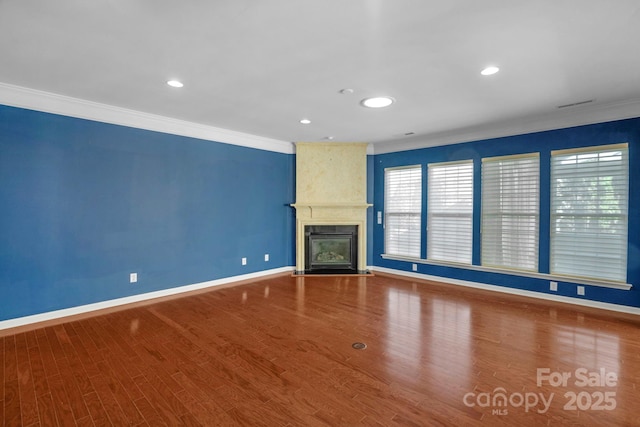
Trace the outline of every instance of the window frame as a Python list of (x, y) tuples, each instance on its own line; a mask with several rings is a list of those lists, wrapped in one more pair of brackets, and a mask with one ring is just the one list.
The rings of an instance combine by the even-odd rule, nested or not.
[[(481, 183), (481, 240), (480, 245), (481, 257), (480, 264), (483, 266), (509, 270), (535, 272), (539, 272), (540, 232), (540, 199), (541, 195), (540, 180), (540, 152), (482, 158)], [(531, 240), (532, 246), (519, 247), (512, 244), (514, 239), (524, 238)], [(505, 235), (507, 240), (505, 246), (496, 242), (496, 246), (490, 246), (494, 243), (489, 236), (498, 232), (503, 241)], [(517, 166), (519, 162), (535, 160), (534, 168), (525, 167), (515, 170), (508, 170)], [(525, 262), (498, 262), (505, 257), (525, 259)], [(494, 230), (490, 223), (492, 218), (501, 223)], [(523, 197), (532, 193), (524, 191), (532, 189), (536, 190), (532, 199)], [(488, 167), (503, 166), (505, 170), (490, 171)], [(527, 231), (526, 221), (527, 217), (533, 220), (533, 228), (530, 224)], [(497, 208), (489, 207), (488, 202), (496, 203)], [(505, 219), (510, 226), (502, 226)], [(524, 224), (521, 219), (525, 219), (525, 227), (520, 227)]]
[[(466, 265), (473, 265), (473, 237), (474, 191), (475, 167), (473, 158), (459, 161), (431, 163), (427, 165), (427, 244), (427, 259), (431, 261)], [(470, 195), (465, 200), (470, 203), (470, 209), (446, 212), (442, 210), (438, 211), (443, 205), (436, 205), (437, 197), (433, 195), (441, 190), (435, 186), (443, 184), (435, 181), (435, 171), (459, 166), (463, 166), (469, 169), (465, 178), (469, 180), (467, 185), (463, 187), (456, 185), (456, 192), (469, 191)], [(455, 257), (449, 256), (452, 252), (445, 243), (445, 239), (440, 237), (450, 232), (433, 223), (437, 218), (444, 219), (447, 223), (457, 229), (456, 219), (468, 219), (468, 239), (464, 248), (459, 247), (455, 249), (455, 253), (460, 253), (460, 249), (464, 250), (465, 257)], [(453, 232), (457, 238), (464, 238), (457, 231)], [(447, 256), (439, 255), (447, 252)], [(444, 182), (445, 187), (450, 182)]]
[[(397, 167), (384, 168), (384, 218), (383, 222), (384, 236), (384, 253), (388, 255), (420, 259), (422, 250), (422, 225), (423, 181), (422, 164)], [(412, 174), (417, 173), (418, 177), (410, 176), (407, 179), (410, 184), (417, 184), (411, 181), (418, 180), (417, 187), (414, 189), (408, 204), (412, 205), (408, 211), (394, 206), (389, 206), (392, 198), (388, 192), (392, 184), (389, 181), (390, 174), (403, 171)], [(397, 222), (391, 219), (395, 217), (407, 219), (415, 224), (417, 219), (417, 228), (412, 228), (409, 224), (408, 241), (399, 240), (399, 247), (405, 246), (408, 251), (402, 252), (390, 248), (391, 234), (393, 230), (390, 225)], [(413, 197), (417, 194), (417, 200)]]
[[(595, 280), (616, 283), (626, 283), (628, 271), (629, 189), (629, 151), (628, 143), (623, 143), (562, 150), (555, 150), (551, 152), (550, 178), (550, 212), (549, 225), (550, 229), (549, 244), (549, 272), (553, 275), (579, 279)], [(563, 156), (574, 156), (598, 154), (598, 162), (602, 161), (599, 156), (603, 153), (621, 151), (621, 165), (625, 168), (620, 175), (625, 186), (619, 190), (619, 194), (624, 194), (624, 201), (623, 212), (619, 214), (604, 213), (600, 214), (596, 212), (582, 213), (559, 212), (555, 207), (559, 202), (558, 198), (553, 198), (557, 193), (557, 164), (554, 160)], [(603, 256), (602, 252), (605, 247), (602, 241), (597, 241), (600, 237), (594, 237), (595, 240), (591, 242), (593, 249), (599, 248), (600, 254), (588, 253), (587, 245), (578, 243), (579, 236), (595, 233), (580, 233), (574, 232), (572, 238), (576, 243), (573, 247), (575, 251), (579, 250), (583, 252), (582, 257), (587, 256), (598, 260), (598, 271), (603, 275), (583, 274), (577, 273), (564, 266), (560, 268), (556, 267), (560, 262), (559, 235), (559, 217), (566, 218), (573, 217), (576, 225), (579, 219), (595, 218), (597, 220), (616, 218), (623, 220), (623, 233), (618, 236), (620, 244), (617, 254), (610, 253), (610, 258), (618, 255), (624, 257), (618, 272), (618, 277), (604, 276), (604, 266), (611, 267), (611, 262), (605, 263), (601, 262)], [(591, 176), (591, 178), (599, 180), (608, 175), (605, 174)], [(603, 203), (602, 199), (598, 199), (598, 209), (602, 210)], [(581, 260), (576, 256), (574, 261), (578, 264)], [(586, 229), (590, 224), (581, 227)], [(599, 236), (607, 233), (596, 233)], [(575, 172), (571, 177), (576, 176)], [(591, 265), (587, 260), (587, 265)]]

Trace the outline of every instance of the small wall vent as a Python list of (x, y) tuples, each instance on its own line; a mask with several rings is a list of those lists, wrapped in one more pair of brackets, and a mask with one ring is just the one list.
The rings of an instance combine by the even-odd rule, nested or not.
[(558, 109), (569, 108), (591, 103), (595, 101), (595, 99), (589, 99), (591, 100), (587, 100), (573, 103), (557, 106)]

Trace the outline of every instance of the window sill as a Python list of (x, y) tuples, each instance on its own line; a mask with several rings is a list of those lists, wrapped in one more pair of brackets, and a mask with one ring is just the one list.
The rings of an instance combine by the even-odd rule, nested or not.
[(551, 281), (575, 283), (575, 284), (593, 286), (623, 290), (629, 290), (634, 286), (630, 284), (594, 279), (557, 275), (520, 270), (513, 270), (482, 266), (449, 262), (430, 260), (405, 256), (382, 254), (381, 258), (386, 259), (429, 265), (458, 268), (482, 272), (497, 273), (549, 280)]

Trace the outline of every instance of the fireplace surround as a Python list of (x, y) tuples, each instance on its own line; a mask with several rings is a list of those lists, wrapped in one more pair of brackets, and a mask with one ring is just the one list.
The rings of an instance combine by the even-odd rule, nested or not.
[[(367, 272), (366, 265), (366, 227), (367, 209), (373, 205), (366, 203), (366, 143), (296, 143), (296, 203), (291, 205), (296, 211), (296, 274), (320, 274), (329, 272), (350, 274)], [(349, 228), (350, 242), (350, 261), (348, 265), (336, 255), (328, 253), (323, 254), (324, 261), (309, 263), (309, 254), (313, 252), (307, 233), (325, 227), (327, 231), (336, 226), (342, 243), (334, 242), (334, 248), (338, 248), (342, 251), (346, 246), (346, 238), (342, 230)], [(325, 252), (337, 252), (327, 249), (327, 242), (318, 242), (317, 246), (324, 246)], [(337, 254), (344, 258), (345, 254)]]

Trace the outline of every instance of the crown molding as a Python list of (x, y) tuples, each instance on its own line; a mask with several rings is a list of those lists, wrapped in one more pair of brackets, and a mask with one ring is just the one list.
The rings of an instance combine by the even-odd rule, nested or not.
[(640, 97), (620, 102), (599, 103), (558, 110), (551, 113), (484, 124), (445, 132), (415, 136), (411, 138), (380, 142), (374, 145), (375, 154), (381, 154), (446, 145), (518, 135), (559, 129), (640, 117)]
[(222, 143), (288, 154), (294, 154), (294, 146), (291, 142), (272, 139), (167, 117), (80, 99), (48, 92), (13, 85), (0, 82), (0, 104), (83, 119), (171, 134), (195, 138)]

